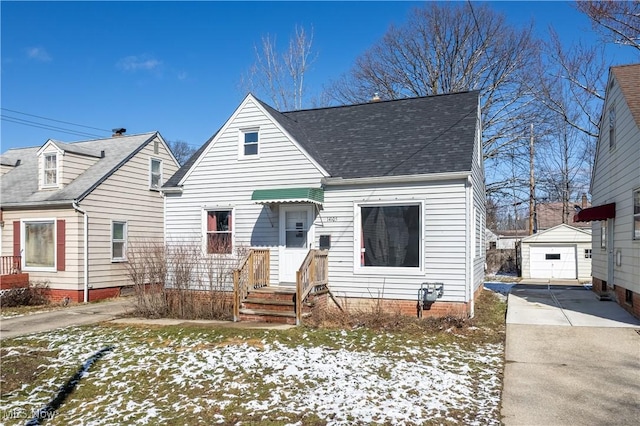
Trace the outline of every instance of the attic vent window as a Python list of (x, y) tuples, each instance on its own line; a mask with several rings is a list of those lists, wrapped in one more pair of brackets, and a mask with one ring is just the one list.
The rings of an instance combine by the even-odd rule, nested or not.
[(53, 186), (57, 185), (57, 153), (52, 153), (44, 155), (43, 178), (43, 186)]

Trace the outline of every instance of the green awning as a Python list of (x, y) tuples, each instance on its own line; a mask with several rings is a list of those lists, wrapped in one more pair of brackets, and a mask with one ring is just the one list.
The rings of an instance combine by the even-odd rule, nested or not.
[(253, 191), (252, 198), (253, 201), (259, 204), (295, 203), (312, 203), (320, 205), (324, 202), (324, 194), (323, 189), (319, 188), (289, 188), (269, 189), (257, 190)]

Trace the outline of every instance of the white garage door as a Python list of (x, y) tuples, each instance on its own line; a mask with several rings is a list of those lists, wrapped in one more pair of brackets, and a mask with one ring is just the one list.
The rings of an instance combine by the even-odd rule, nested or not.
[(576, 246), (540, 246), (530, 245), (530, 274), (531, 278), (552, 278), (573, 279), (577, 279), (576, 254)]

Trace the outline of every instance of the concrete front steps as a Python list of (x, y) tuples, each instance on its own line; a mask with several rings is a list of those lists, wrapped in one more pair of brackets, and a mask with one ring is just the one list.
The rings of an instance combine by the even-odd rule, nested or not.
[[(239, 311), (239, 321), (291, 324), (296, 324), (295, 301), (295, 288), (282, 286), (268, 286), (258, 289), (252, 290), (242, 302)], [(304, 303), (302, 309), (302, 317), (310, 315), (311, 307), (310, 303)]]

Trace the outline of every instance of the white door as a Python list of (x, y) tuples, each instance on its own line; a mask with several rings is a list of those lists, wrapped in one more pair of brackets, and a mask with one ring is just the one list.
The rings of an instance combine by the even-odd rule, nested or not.
[(614, 219), (608, 219), (606, 222), (606, 238), (605, 245), (607, 253), (607, 285), (612, 288), (615, 283), (614, 278), (615, 259), (614, 246)]
[(312, 206), (304, 205), (286, 206), (282, 205), (280, 209), (280, 215), (279, 219), (280, 231), (279, 270), (279, 277), (280, 283), (296, 283), (296, 272), (300, 267), (313, 243)]
[(530, 245), (530, 276), (534, 279), (536, 278), (577, 279), (577, 269), (576, 246), (540, 246)]

